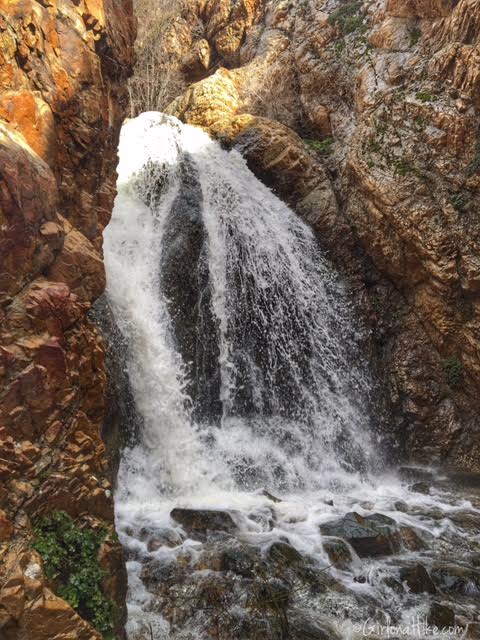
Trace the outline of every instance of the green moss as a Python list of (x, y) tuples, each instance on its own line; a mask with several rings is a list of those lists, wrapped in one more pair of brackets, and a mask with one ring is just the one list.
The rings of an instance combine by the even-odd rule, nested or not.
[(332, 146), (334, 142), (334, 138), (329, 137), (322, 140), (305, 139), (304, 141), (307, 145), (310, 148), (318, 153), (323, 156), (329, 156), (332, 152)]
[(52, 583), (57, 594), (64, 599), (85, 619), (91, 622), (96, 629), (105, 634), (110, 633), (113, 628), (114, 604), (103, 592), (101, 584), (106, 574), (98, 563), (98, 553), (101, 545), (106, 536), (106, 529), (95, 530), (77, 525), (67, 513), (59, 511), (44, 518), (34, 527), (34, 541), (32, 546), (42, 556), (47, 577)]
[(447, 359), (443, 361), (442, 366), (445, 376), (447, 382), (450, 386), (454, 388), (458, 387), (462, 384), (464, 376), (464, 370), (462, 362), (455, 356), (452, 356)]
[(416, 95), (416, 99), (421, 101), (422, 102), (430, 102), (437, 101), (438, 97), (434, 95), (427, 92), (417, 92)]
[(359, 30), (364, 30), (365, 28), (363, 15), (359, 13), (362, 8), (362, 2), (349, 2), (343, 5), (329, 15), (328, 20), (329, 24), (333, 26), (337, 26), (342, 35), (344, 36)]

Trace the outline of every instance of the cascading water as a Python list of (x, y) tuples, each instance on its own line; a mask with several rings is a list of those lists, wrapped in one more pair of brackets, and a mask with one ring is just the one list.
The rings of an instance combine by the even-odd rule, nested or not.
[[(252, 175), (238, 151), (225, 151), (202, 131), (157, 113), (148, 113), (126, 123), (121, 134), (118, 191), (112, 220), (105, 232), (105, 257), (108, 298), (119, 328), (128, 345), (126, 368), (143, 427), (135, 443), (124, 451), (119, 473), (116, 506), (118, 530), (130, 558), (129, 637), (169, 637), (168, 625), (142, 581), (142, 566), (153, 558), (165, 566), (175, 562), (186, 549), (198, 554), (198, 545), (184, 536), (179, 543), (152, 549), (147, 540), (151, 532), (171, 530), (170, 510), (178, 506), (230, 510), (240, 531), (255, 538), (258, 544), (285, 537), (300, 550), (324, 560), (318, 525), (340, 509), (352, 508), (373, 495), (378, 502), (382, 494), (366, 480), (375, 455), (370, 438), (370, 381), (359, 347), (360, 339), (347, 291), (328, 263), (311, 230)], [(265, 490), (281, 496), (273, 524), (265, 525)], [(389, 510), (398, 485), (383, 484), (384, 510)], [(335, 509), (323, 503), (335, 493)]]

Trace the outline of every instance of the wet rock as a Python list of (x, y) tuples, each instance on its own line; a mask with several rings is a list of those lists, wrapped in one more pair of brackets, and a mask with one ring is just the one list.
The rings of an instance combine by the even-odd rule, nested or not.
[(204, 536), (211, 531), (223, 531), (228, 533), (232, 533), (237, 530), (237, 526), (229, 512), (218, 510), (200, 510), (184, 508), (174, 508), (170, 514), (171, 518), (183, 526), (186, 532), (193, 537)]
[(324, 535), (342, 538), (348, 541), (360, 557), (384, 555), (390, 555), (399, 551), (401, 546), (399, 531), (394, 520), (382, 514), (373, 514), (364, 518), (355, 512), (351, 512), (338, 520), (326, 523), (320, 526), (321, 533)]
[(419, 493), (426, 495), (430, 495), (430, 487), (428, 483), (426, 482), (420, 481), (422, 482), (417, 482), (412, 485), (411, 485), (410, 489), (412, 492)]
[(173, 548), (182, 544), (183, 540), (177, 531), (165, 528), (166, 529), (159, 530), (152, 533), (148, 540), (147, 546), (148, 552), (154, 552), (163, 547)]
[(332, 564), (337, 568), (344, 570), (348, 569), (353, 559), (350, 549), (345, 541), (339, 538), (330, 538), (323, 541), (323, 548), (327, 554)]
[(394, 509), (400, 512), (406, 513), (409, 511), (409, 507), (407, 503), (403, 500), (399, 500), (394, 503)]
[(480, 588), (480, 571), (469, 567), (443, 564), (444, 565), (437, 565), (432, 569), (431, 574), (433, 580), (439, 589), (448, 593), (460, 593), (464, 595), (478, 595)]
[(405, 526), (401, 526), (399, 530), (402, 543), (405, 548), (411, 551), (419, 551), (427, 548), (427, 546), (416, 530), (411, 527)]
[(387, 587), (399, 595), (405, 594), (405, 590), (401, 582), (400, 582), (392, 576), (388, 576), (383, 578), (381, 582)]
[(304, 562), (304, 558), (294, 547), (287, 543), (283, 542), (274, 542), (269, 548), (267, 554), (268, 558), (283, 565), (290, 566)]
[(455, 624), (455, 616), (454, 611), (450, 608), (446, 606), (436, 602), (435, 602), (430, 605), (430, 607), (427, 620), (429, 625), (436, 626), (440, 629), (449, 627), (453, 627)]
[(456, 525), (464, 529), (473, 529), (477, 533), (480, 529), (480, 514), (468, 511), (460, 511), (448, 514), (449, 519)]
[(252, 583), (249, 595), (249, 601), (247, 606), (253, 606), (259, 610), (272, 609), (279, 609), (287, 607), (290, 603), (292, 592), (292, 587), (284, 580), (274, 577), (257, 580)]
[(289, 637), (293, 640), (339, 640), (339, 636), (328, 623), (310, 619), (303, 615), (294, 615), (289, 621)]
[(279, 498), (278, 498), (266, 490), (263, 490), (261, 494), (270, 500), (275, 503), (279, 503), (283, 501)]
[(411, 567), (405, 567), (400, 570), (400, 577), (401, 581), (406, 583), (410, 590), (412, 592), (416, 594), (423, 593), (428, 593), (432, 594), (437, 592), (436, 588), (428, 572), (423, 565), (417, 564)]
[(262, 564), (260, 549), (252, 545), (245, 544), (233, 539), (223, 542), (216, 541), (208, 543), (204, 546), (199, 558), (194, 562), (194, 570), (211, 570), (221, 572), (230, 572), (246, 578), (254, 578), (259, 569)]
[(480, 567), (480, 552), (476, 553), (474, 553), (469, 556), (469, 562), (472, 566), (476, 567)]

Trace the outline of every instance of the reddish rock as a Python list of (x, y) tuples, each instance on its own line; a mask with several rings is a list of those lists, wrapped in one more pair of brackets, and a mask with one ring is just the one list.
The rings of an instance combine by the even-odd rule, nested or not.
[[(109, 218), (113, 202), (118, 135), (126, 104), (126, 80), (131, 70), (134, 29), (131, 0), (87, 2), (58, 2), (0, 0), (0, 389), (0, 635), (12, 640), (29, 637), (38, 640), (56, 638), (100, 639), (101, 635), (46, 586), (40, 558), (29, 550), (32, 526), (39, 516), (60, 508), (76, 516), (87, 514), (113, 531), (113, 508), (105, 448), (100, 436), (104, 407), (105, 376), (102, 341), (85, 314), (103, 290), (105, 282), (101, 251), (102, 231)], [(101, 561), (115, 568), (117, 584), (104, 584), (118, 608), (115, 635), (123, 638), (122, 624), (125, 614), (125, 575), (118, 542), (111, 542)]]

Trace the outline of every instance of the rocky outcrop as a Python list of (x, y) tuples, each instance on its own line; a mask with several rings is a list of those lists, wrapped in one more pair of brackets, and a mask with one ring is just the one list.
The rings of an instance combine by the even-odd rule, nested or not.
[[(170, 105), (168, 111), (187, 122), (201, 126), (225, 143), (239, 147), (256, 173), (314, 226), (333, 260), (351, 280), (373, 331), (372, 352), (384, 388), (387, 411), (383, 420), (387, 430), (401, 443), (404, 455), (422, 462), (442, 463), (458, 469), (480, 472), (478, 421), (480, 376), (480, 241), (477, 215), (480, 180), (479, 104), (480, 10), (476, 0), (359, 1), (315, 0), (288, 4), (278, 1), (241, 0), (233, 5), (228, 0), (206, 3), (193, 1), (173, 23), (162, 46), (186, 77), (198, 81)], [(202, 51), (201, 61), (192, 73), (192, 55)]]
[(48, 558), (32, 549), (33, 530), (40, 518), (61, 510), (71, 515), (81, 528), (104, 531), (105, 540), (98, 558), (99, 565), (117, 574), (104, 585), (105, 594), (116, 603), (116, 615), (101, 624), (122, 637), (125, 581), (121, 551), (113, 530), (113, 505), (104, 445), (100, 437), (105, 393), (104, 349), (101, 338), (86, 314), (92, 303), (103, 291), (105, 280), (101, 250), (101, 235), (111, 213), (115, 186), (116, 146), (126, 103), (125, 81), (131, 67), (134, 32), (131, 1), (66, 0), (10, 2), (0, 2), (0, 499), (0, 636), (6, 640), (64, 638), (101, 639), (101, 633), (73, 607), (55, 593), (57, 585), (47, 578)]

